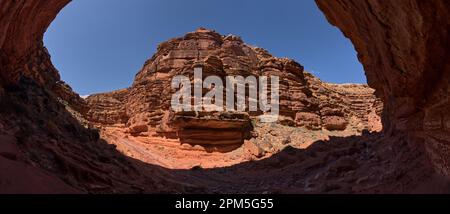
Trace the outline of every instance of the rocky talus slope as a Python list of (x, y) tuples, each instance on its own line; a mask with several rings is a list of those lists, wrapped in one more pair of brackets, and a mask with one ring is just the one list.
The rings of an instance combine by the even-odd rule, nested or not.
[[(131, 88), (90, 97), (86, 102), (61, 81), (42, 43), (44, 31), (69, 0), (18, 0), (0, 2), (0, 193), (268, 193), (378, 193), (449, 192), (449, 93), (449, 17), (450, 5), (444, 0), (363, 1), (359, 0), (316, 1), (330, 22), (340, 28), (353, 43), (365, 68), (369, 83), (381, 101), (374, 99), (369, 88), (349, 85), (341, 86), (326, 84), (306, 73), (300, 65), (290, 60), (273, 57), (264, 50), (246, 45), (236, 36), (225, 37), (204, 29), (162, 44), (155, 56), (147, 62)], [(201, 65), (208, 72), (220, 75), (249, 73), (255, 75), (276, 74), (283, 78), (284, 93), (281, 100), (283, 120), (273, 124), (252, 123), (249, 139), (245, 129), (233, 128), (245, 136), (241, 144), (225, 146), (180, 144), (180, 135), (193, 124), (207, 122), (212, 124), (225, 120), (227, 125), (236, 125), (248, 119), (243, 115), (174, 115), (169, 112), (167, 96), (172, 93), (166, 82), (172, 75), (189, 73), (195, 65)], [(363, 130), (378, 130), (377, 117), (382, 110), (382, 132), (368, 133)], [(202, 132), (189, 134), (187, 140), (198, 139), (191, 136), (206, 136), (206, 129), (196, 127)], [(177, 127), (173, 122), (177, 117), (186, 123)], [(255, 116), (250, 114), (248, 120)]]

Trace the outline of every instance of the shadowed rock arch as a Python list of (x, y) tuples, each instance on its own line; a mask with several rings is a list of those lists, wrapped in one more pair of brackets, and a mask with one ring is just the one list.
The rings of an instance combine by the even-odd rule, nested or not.
[[(437, 171), (445, 175), (450, 176), (450, 143), (449, 139), (450, 127), (450, 92), (449, 83), (450, 79), (449, 44), (450, 5), (444, 0), (400, 0), (396, 1), (352, 0), (317, 0), (318, 5), (330, 22), (340, 28), (353, 43), (364, 66), (370, 86), (376, 89), (378, 96), (384, 100), (386, 106), (383, 120), (386, 136), (402, 135), (412, 144), (418, 144), (423, 147), (422, 153), (426, 153)], [(29, 63), (36, 63), (51, 66), (50, 57), (38, 62), (32, 59), (35, 55), (46, 51), (42, 43), (45, 30), (63, 7), (71, 1), (68, 0), (1, 0), (0, 6), (0, 94), (3, 93), (1, 87), (17, 84), (22, 76), (33, 78), (43, 87), (54, 87), (60, 80), (55, 68), (50, 74), (42, 74), (39, 69), (32, 69)]]
[(450, 22), (449, 14), (450, 10), (450, 5), (444, 1), (437, 0), (425, 1), (416, 0), (378, 1), (341, 0), (335, 1), (318, 0), (317, 3), (330, 22), (340, 28), (355, 46), (360, 60), (364, 66), (370, 87), (376, 88), (378, 95), (385, 101), (385, 111), (383, 123), (386, 132), (390, 134), (405, 134), (415, 143), (424, 143), (431, 160), (435, 165), (439, 172), (450, 176), (450, 143), (448, 139), (450, 131), (450, 99), (450, 76), (449, 49), (450, 35), (448, 31)]

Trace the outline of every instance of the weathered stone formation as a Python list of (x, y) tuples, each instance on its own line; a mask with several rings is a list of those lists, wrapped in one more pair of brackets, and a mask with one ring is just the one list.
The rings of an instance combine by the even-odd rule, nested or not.
[(121, 154), (112, 146), (100, 139), (98, 131), (88, 128), (87, 121), (82, 120), (87, 110), (84, 100), (74, 93), (68, 85), (61, 81), (57, 71), (53, 66), (47, 51), (43, 46), (43, 33), (62, 7), (70, 1), (63, 0), (27, 0), (9, 1), (0, 1), (0, 187), (0, 193), (78, 193), (87, 192), (96, 193), (131, 192), (138, 193), (146, 190), (139, 185), (154, 178), (144, 176), (136, 170), (136, 164)]
[[(181, 129), (189, 129), (189, 125), (178, 126), (173, 123), (173, 113), (170, 112), (170, 100), (175, 91), (171, 89), (171, 83), (173, 76), (180, 75), (192, 76), (195, 67), (199, 66), (203, 67), (203, 76), (214, 75), (224, 77), (230, 74), (240, 74), (246, 76), (253, 74), (257, 65), (256, 56), (250, 47), (244, 46), (242, 41), (237, 37), (234, 36), (224, 37), (212, 31), (201, 29), (199, 31), (187, 34), (182, 38), (173, 39), (160, 45), (156, 54), (145, 64), (143, 68), (136, 76), (135, 82), (131, 88), (129, 99), (127, 105), (127, 112), (131, 118), (128, 124), (131, 130), (136, 130), (135, 126), (140, 130), (147, 130), (156, 127), (158, 132), (172, 132)], [(227, 128), (222, 128), (216, 127), (212, 121), (217, 121), (221, 123), (217, 115), (212, 114), (201, 119), (211, 126), (206, 128), (226, 131)], [(235, 129), (240, 129), (241, 133), (245, 128), (240, 121), (226, 121)], [(218, 134), (215, 139), (208, 138), (210, 142), (222, 140)], [(186, 134), (180, 133), (184, 139)], [(150, 128), (143, 128), (146, 124)], [(243, 138), (238, 141), (243, 143)], [(178, 115), (177, 120), (182, 116)], [(233, 133), (234, 132), (230, 132), (230, 137)], [(191, 139), (186, 141), (195, 140)]]
[(88, 112), (84, 115), (88, 118), (91, 123), (98, 125), (107, 125), (126, 124), (129, 118), (126, 113), (125, 106), (128, 96), (129, 89), (123, 89), (107, 93), (91, 95), (86, 100), (87, 105), (90, 107)]
[[(435, 172), (450, 178), (449, 136), (450, 130), (449, 80), (450, 82), (449, 44), (450, 4), (445, 0), (400, 0), (396, 1), (328, 0), (316, 0), (330, 22), (340, 28), (353, 43), (365, 68), (369, 83), (385, 104), (382, 123), (385, 133), (378, 136), (360, 139), (360, 143), (347, 143), (353, 138), (342, 138), (340, 143), (318, 143), (307, 150), (298, 154), (290, 149), (276, 159), (233, 167), (229, 175), (236, 175), (225, 187), (226, 191), (239, 192), (250, 184), (258, 185), (252, 192), (269, 189), (279, 192), (283, 188), (295, 191), (324, 186), (323, 192), (337, 191), (339, 182), (347, 180), (352, 184), (340, 192), (392, 192), (393, 187), (398, 192), (403, 193), (422, 188), (429, 191), (445, 190), (443, 184), (434, 182)], [(85, 128), (66, 111), (67, 106), (60, 104), (72, 99), (67, 86), (54, 83), (60, 81), (49, 66), (49, 61), (42, 63), (44, 50), (42, 46), (43, 34), (50, 23), (70, 0), (0, 0), (0, 124), (0, 193), (53, 193), (76, 192), (105, 193), (132, 192), (203, 192), (213, 176), (219, 182), (209, 191), (215, 193), (228, 182), (215, 175), (227, 169), (215, 171), (203, 180), (207, 185), (197, 183), (207, 170), (198, 172), (187, 187), (185, 180), (188, 176), (181, 176), (182, 185), (173, 186), (174, 176), (180, 172), (173, 173), (136, 162), (123, 156), (110, 146), (98, 139), (98, 133)], [(212, 50), (222, 50), (205, 65), (244, 75), (243, 71), (262, 72), (263, 67), (271, 72), (293, 70), (281, 60), (273, 59), (262, 50), (246, 46), (236, 37), (222, 38), (211, 33), (203, 32), (165, 43), (160, 48), (161, 54), (155, 55), (138, 75), (129, 95), (125, 106), (129, 127), (142, 122), (141, 129), (164, 124), (174, 116), (157, 109), (168, 109), (165, 97), (171, 89), (164, 87), (169, 75), (191, 71), (192, 60), (204, 62)], [(282, 98), (283, 102), (290, 102), (296, 108), (290, 110), (283, 107), (283, 115), (297, 118), (294, 124), (311, 121), (303, 125), (315, 128), (323, 127), (324, 120), (329, 128), (341, 128), (347, 112), (337, 107), (339, 103), (335, 99), (330, 108), (339, 110), (324, 110), (315, 94), (324, 94), (307, 86), (307, 81), (301, 81), (305, 75), (295, 71), (289, 74), (299, 85), (289, 89), (297, 92), (290, 99)], [(349, 102), (358, 103), (358, 96), (351, 95)], [(320, 182), (310, 186), (312, 177), (318, 178)], [(435, 189), (420, 185), (428, 183), (435, 185)], [(242, 186), (242, 178), (253, 180)], [(356, 172), (354, 180), (347, 179), (352, 172)], [(280, 171), (280, 164), (287, 163), (287, 167)], [(356, 118), (360, 111), (358, 107), (354, 109)], [(329, 178), (336, 178), (336, 183), (329, 182)], [(289, 178), (296, 178), (291, 182), (284, 182)], [(273, 187), (260, 185), (272, 184), (277, 181)], [(292, 124), (289, 118), (282, 122)], [(380, 111), (377, 103), (374, 111)], [(317, 176), (318, 171), (325, 173)], [(253, 174), (244, 174), (251, 170)]]
[[(383, 106), (382, 102), (373, 95), (375, 91), (366, 85), (356, 84), (333, 84), (325, 83), (307, 72), (306, 76), (307, 82), (315, 98), (317, 98), (318, 110), (314, 112), (305, 112), (297, 113), (296, 121), (300, 123), (306, 123), (307, 126), (313, 129), (321, 129), (323, 127), (329, 130), (336, 130), (340, 131), (345, 130), (350, 126), (354, 129), (360, 132), (365, 131), (374, 132), (381, 131), (382, 127), (380, 117)], [(312, 121), (309, 123), (306, 121)]]
[(175, 127), (179, 130), (178, 135), (181, 143), (187, 143), (193, 145), (240, 145), (244, 143), (244, 140), (250, 137), (250, 132), (252, 129), (252, 125), (248, 114), (242, 113), (200, 113), (200, 115), (196, 115), (195, 112), (179, 112), (174, 118), (171, 125)]
[(402, 134), (407, 135), (410, 142), (416, 142), (420, 147), (425, 146), (422, 150), (427, 152), (430, 160), (434, 163), (435, 169), (445, 175), (450, 175), (449, 137), (450, 129), (450, 65), (449, 61), (450, 55), (450, 35), (448, 31), (450, 23), (450, 5), (447, 1), (437, 0), (423, 1), (419, 0), (381, 1), (339, 0), (335, 1), (317, 0), (318, 5), (330, 22), (340, 28), (343, 32), (353, 43), (365, 68), (368, 80), (370, 86), (376, 89), (378, 96), (382, 98), (385, 104), (383, 123), (384, 128), (394, 134)]
[(5, 87), (17, 85), (22, 80), (29, 79), (40, 86), (46, 88), (54, 93), (64, 102), (72, 106), (74, 110), (83, 114), (87, 111), (87, 107), (82, 99), (65, 83), (61, 80), (58, 72), (51, 62), (50, 56), (47, 50), (43, 45), (42, 38), (44, 32), (56, 15), (69, 1), (64, 0), (60, 1), (50, 0), (52, 1), (33, 0), (29, 1), (4, 1), (0, 2), (0, 7), (4, 12), (0, 13), (0, 87)]
[(381, 117), (383, 109), (383, 105), (382, 101), (374, 97), (375, 90), (372, 89), (365, 85), (349, 84), (326, 84), (333, 91), (340, 94), (345, 98), (342, 104), (348, 108), (350, 112), (352, 112), (352, 116), (357, 118), (361, 122), (357, 124), (357, 128), (360, 132), (362, 130), (375, 131), (382, 131)]
[[(185, 141), (206, 144), (216, 144), (228, 142), (238, 142), (243, 143), (243, 138), (230, 140), (221, 135), (210, 133), (231, 131), (226, 136), (236, 136), (247, 135), (249, 119), (261, 114), (260, 112), (250, 112), (250, 117), (242, 118), (240, 113), (226, 113), (248, 121), (223, 120), (220, 114), (210, 114), (203, 112), (196, 120), (194, 112), (174, 116), (170, 106), (171, 97), (175, 92), (171, 87), (172, 78), (178, 75), (190, 76), (192, 81), (194, 67), (202, 67), (204, 79), (210, 75), (220, 76), (225, 83), (225, 76), (269, 76), (274, 75), (280, 77), (280, 123), (292, 126), (303, 126), (310, 129), (319, 130), (323, 128), (333, 131), (341, 131), (347, 129), (349, 124), (357, 123), (359, 130), (380, 131), (380, 129), (372, 129), (369, 125), (369, 119), (367, 115), (374, 110), (375, 98), (373, 90), (363, 85), (340, 86), (327, 84), (307, 73), (299, 63), (289, 59), (274, 57), (262, 48), (253, 47), (246, 44), (236, 35), (223, 36), (211, 30), (201, 29), (187, 34), (183, 37), (170, 40), (161, 44), (153, 57), (145, 63), (144, 67), (136, 76), (133, 86), (128, 90), (121, 91), (121, 99), (116, 99), (117, 93), (97, 95), (88, 98), (88, 104), (92, 106), (89, 116), (92, 121), (107, 124), (126, 123), (129, 128), (130, 133), (137, 134), (154, 130), (161, 133), (179, 132), (179, 137)], [(194, 128), (206, 130), (194, 132), (181, 130)], [(229, 125), (225, 127), (220, 127), (225, 123)], [(205, 138), (200, 140), (202, 132)], [(184, 121), (181, 126), (178, 120)], [(238, 129), (241, 134), (235, 134)], [(188, 138), (194, 135), (196, 139)], [(124, 108), (119, 104), (126, 104)]]
[[(42, 51), (42, 42), (43, 34), (51, 22), (55, 18), (57, 14), (70, 0), (52, 0), (48, 1), (42, 0), (23, 0), (21, 1), (0, 1), (0, 8), (3, 10), (0, 14), (0, 51), (1, 83), (8, 84), (17, 83), (22, 75), (31, 71), (26, 69), (26, 65), (34, 62), (33, 58), (40, 51)], [(34, 73), (39, 76), (36, 81), (46, 80), (53, 79), (56, 74), (40, 74)], [(31, 70), (30, 66), (27, 67)]]

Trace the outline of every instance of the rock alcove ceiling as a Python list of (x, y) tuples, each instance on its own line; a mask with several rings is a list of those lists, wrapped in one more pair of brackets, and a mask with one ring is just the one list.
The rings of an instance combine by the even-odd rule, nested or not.
[[(0, 143), (0, 166), (1, 192), (37, 192), (41, 193), (68, 192), (114, 193), (129, 192), (290, 192), (339, 192), (350, 193), (373, 192), (449, 192), (448, 179), (450, 175), (449, 138), (450, 129), (449, 76), (449, 17), (450, 5), (443, 0), (422, 1), (418, 0), (380, 1), (339, 0), (333, 1), (317, 0), (317, 4), (331, 23), (339, 28), (354, 44), (366, 72), (369, 84), (384, 103), (383, 132), (349, 137), (333, 137), (325, 141), (314, 142), (308, 149), (296, 149), (288, 147), (268, 159), (242, 163), (222, 169), (195, 167), (189, 170), (167, 168), (141, 161), (141, 158), (124, 156), (115, 146), (110, 144), (86, 121), (81, 118), (91, 110), (88, 104), (62, 82), (43, 45), (43, 33), (58, 13), (70, 1), (62, 0), (19, 0), (0, 2)], [(224, 172), (234, 176), (221, 177)], [(209, 176), (216, 176), (216, 180), (208, 180)], [(199, 179), (191, 179), (192, 173)], [(287, 179), (279, 181), (280, 176)]]

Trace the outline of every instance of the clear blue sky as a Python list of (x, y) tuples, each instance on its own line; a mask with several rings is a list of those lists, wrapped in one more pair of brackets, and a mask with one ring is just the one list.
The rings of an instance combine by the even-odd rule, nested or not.
[(323, 80), (335, 83), (366, 83), (366, 78), (353, 46), (338, 29), (330, 25), (312, 0), (149, 0), (74, 0), (61, 12), (45, 34), (45, 43), (52, 56), (53, 63), (60, 72), (63, 79), (73, 87), (75, 91), (83, 95), (114, 90), (130, 86), (135, 76), (145, 61), (153, 55), (158, 44), (171, 38), (178, 37), (202, 27), (213, 29), (222, 34), (233, 34), (241, 36), (246, 43), (267, 49), (275, 56), (295, 59), (307, 69)]

